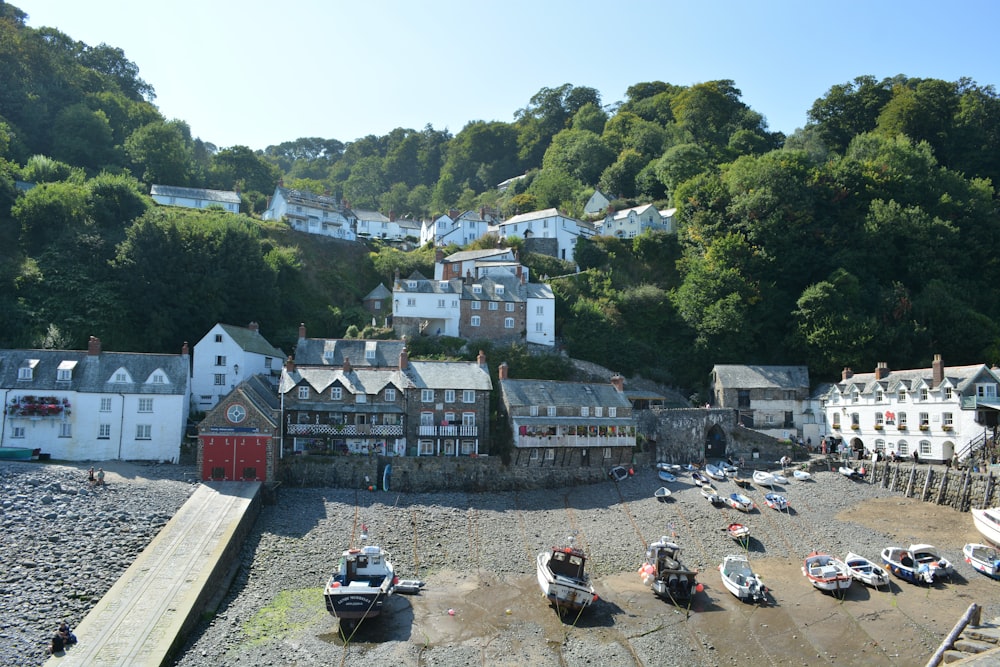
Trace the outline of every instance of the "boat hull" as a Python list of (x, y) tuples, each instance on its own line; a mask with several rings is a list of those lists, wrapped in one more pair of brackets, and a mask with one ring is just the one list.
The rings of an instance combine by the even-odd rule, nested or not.
[(0, 447), (0, 460), (24, 461), (28, 461), (32, 459), (34, 450), (29, 448), (20, 448)]
[(972, 566), (976, 570), (994, 579), (1000, 579), (1000, 554), (996, 548), (989, 545), (973, 543), (968, 543), (963, 549), (963, 555), (965, 562)]
[(1000, 507), (985, 509), (980, 509), (974, 508), (970, 510), (976, 528), (983, 536), (986, 540), (994, 545), (1000, 546)]
[(853, 579), (847, 566), (844, 562), (829, 555), (814, 552), (806, 558), (802, 569), (802, 573), (816, 589), (831, 593), (836, 596), (843, 596), (853, 583)]
[(928, 568), (915, 563), (911, 554), (908, 550), (895, 547), (888, 547), (881, 552), (882, 565), (893, 575), (908, 582), (917, 584), (934, 583), (934, 573)]
[(353, 590), (349, 587), (341, 587), (338, 592), (333, 592), (328, 589), (325, 594), (326, 608), (329, 613), (338, 619), (355, 620), (378, 617), (382, 611), (383, 605), (388, 596), (386, 592), (379, 589), (374, 591), (366, 590)]
[(726, 498), (726, 503), (735, 509), (749, 513), (753, 508), (753, 502), (747, 497), (740, 494), (732, 494)]
[(553, 573), (549, 566), (551, 552), (543, 552), (537, 555), (536, 564), (536, 574), (539, 585), (544, 595), (557, 609), (564, 610), (578, 611), (589, 607), (596, 599), (596, 594), (589, 580), (576, 579)]
[(877, 588), (887, 586), (889, 582), (889, 576), (886, 570), (868, 559), (853, 553), (848, 553), (845, 558), (845, 562), (849, 569), (852, 577), (863, 584)]
[(726, 589), (741, 601), (756, 603), (766, 603), (766, 589), (750, 567), (749, 562), (745, 557), (736, 555), (726, 556), (719, 568), (722, 581)]

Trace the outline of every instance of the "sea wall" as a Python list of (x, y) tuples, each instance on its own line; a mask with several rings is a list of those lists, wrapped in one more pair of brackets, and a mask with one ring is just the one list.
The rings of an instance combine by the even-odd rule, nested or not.
[[(965, 513), (972, 507), (990, 507), (1000, 504), (1000, 493), (997, 488), (997, 476), (993, 471), (977, 472), (970, 469), (953, 469), (943, 465), (927, 465), (908, 463), (879, 462), (875, 463), (853, 461), (852, 466), (856, 468), (865, 467), (864, 483), (874, 484), (905, 496), (940, 505), (947, 505)], [(829, 459), (830, 470), (836, 470), (842, 463)]]

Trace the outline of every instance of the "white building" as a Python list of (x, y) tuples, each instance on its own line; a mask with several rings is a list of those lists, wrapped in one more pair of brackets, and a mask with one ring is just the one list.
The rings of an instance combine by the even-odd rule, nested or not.
[(502, 239), (517, 237), (527, 240), (534, 239), (555, 239), (557, 248), (555, 256), (559, 259), (573, 262), (576, 242), (580, 237), (589, 238), (596, 233), (592, 224), (563, 215), (556, 208), (551, 208), (515, 216), (499, 223), (490, 229)]
[[(671, 224), (665, 224), (663, 214), (651, 204), (634, 207), (608, 213), (600, 225), (599, 234), (626, 239), (633, 238), (648, 230), (657, 231), (672, 231), (672, 215), (667, 219)], [(675, 211), (674, 208), (667, 211)]]
[(485, 236), (490, 230), (490, 225), (495, 222), (495, 218), (484, 209), (477, 211), (467, 211), (463, 213), (453, 210), (449, 214), (441, 216), (434, 221), (424, 222), (420, 234), (420, 241), (421, 245), (431, 242), (436, 246), (442, 247), (452, 244), (460, 246), (464, 246)]
[(802, 366), (733, 365), (718, 364), (712, 368), (710, 387), (713, 407), (735, 409), (740, 424), (779, 439), (786, 439), (811, 437), (813, 431), (805, 427), (805, 423), (813, 423), (812, 413), (808, 411), (810, 403), (808, 367)]
[(344, 204), (333, 197), (286, 188), (279, 184), (276, 188), (267, 208), (262, 215), (263, 220), (285, 220), (291, 228), (297, 231), (352, 241), (356, 240), (353, 214)]
[(190, 406), (190, 362), (186, 343), (180, 355), (102, 352), (100, 339), (91, 336), (87, 350), (0, 350), (0, 391), (3, 395), (4, 407), (0, 429), (0, 442), (5, 447), (38, 449), (55, 459), (71, 461), (137, 460), (150, 461), (176, 461), (179, 457)]
[(501, 272), (520, 277), (523, 273), (527, 279), (528, 268), (521, 265), (517, 260), (515, 252), (509, 248), (496, 248), (490, 249), (459, 251), (445, 257), (441, 250), (437, 250), (435, 262), (435, 280), (447, 280), (453, 278), (464, 278), (468, 277), (477, 278), (493, 273)]
[(945, 367), (940, 355), (935, 355), (931, 368), (891, 371), (884, 362), (879, 363), (874, 373), (855, 374), (845, 367), (840, 382), (832, 386), (825, 399), (824, 414), (828, 431), (834, 442), (843, 441), (856, 453), (877, 451), (912, 458), (915, 451), (922, 461), (949, 462), (955, 453), (961, 460), (976, 452), (997, 424), (999, 378), (996, 373), (984, 364)]
[(260, 334), (258, 323), (252, 322), (246, 327), (217, 323), (194, 347), (192, 386), (193, 409), (204, 412), (213, 407), (238, 384), (244, 379), (256, 375), (264, 375), (269, 383), (276, 387), (286, 355), (280, 350), (274, 347)]
[(226, 212), (238, 213), (241, 201), (239, 193), (234, 191), (225, 191), (197, 188), (170, 186), (153, 184), (150, 192), (152, 199), (162, 206), (175, 206), (199, 209), (206, 209), (211, 207), (220, 208)]

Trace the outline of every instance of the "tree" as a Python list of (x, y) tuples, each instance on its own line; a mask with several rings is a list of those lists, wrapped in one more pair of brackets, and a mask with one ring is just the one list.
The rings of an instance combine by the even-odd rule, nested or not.
[(877, 326), (869, 308), (865, 304), (871, 299), (863, 293), (859, 279), (844, 269), (837, 269), (827, 279), (806, 287), (797, 302), (797, 308), (792, 314), (796, 323), (797, 333), (809, 351), (811, 357), (824, 366), (826, 372), (835, 372), (838, 366), (850, 361), (873, 363), (871, 348), (877, 337)]
[(102, 111), (92, 111), (83, 103), (68, 106), (57, 114), (52, 131), (53, 156), (70, 164), (82, 166), (91, 170), (96, 170), (111, 163), (115, 157), (113, 145), (113, 132), (106, 116)]
[(515, 113), (516, 124), (518, 132), (519, 159), (526, 170), (540, 166), (545, 150), (554, 135), (567, 127), (570, 121), (579, 110), (589, 103), (600, 108), (600, 94), (596, 89), (585, 87), (574, 88), (571, 84), (567, 83), (555, 88), (542, 87), (530, 100), (528, 105)]
[(187, 126), (179, 121), (166, 121), (158, 120), (141, 127), (131, 134), (125, 142), (125, 151), (132, 163), (134, 170), (146, 184), (163, 184), (183, 187), (191, 184), (193, 174), (194, 152)]
[(882, 109), (892, 96), (890, 79), (878, 82), (871, 75), (856, 77), (852, 82), (832, 86), (825, 96), (816, 100), (807, 114), (811, 125), (818, 126), (819, 136), (829, 149), (840, 154), (844, 153), (852, 139), (857, 135), (868, 132), (874, 129)]
[(616, 161), (605, 169), (600, 178), (598, 185), (602, 192), (613, 193), (621, 197), (633, 197), (636, 193), (636, 178), (641, 170), (646, 166), (648, 160), (638, 152), (632, 149), (626, 149), (621, 153)]
[(546, 151), (543, 161), (543, 169), (547, 170), (552, 169), (560, 171), (587, 185), (595, 185), (601, 174), (614, 160), (614, 154), (597, 134), (586, 130), (566, 129), (553, 136), (552, 142)]
[(708, 169), (711, 163), (708, 153), (696, 143), (688, 143), (674, 146), (668, 149), (655, 163), (655, 173), (668, 192), (672, 192), (681, 183)]
[(26, 252), (31, 254), (40, 252), (52, 241), (74, 230), (82, 229), (87, 221), (87, 204), (88, 190), (84, 185), (64, 182), (41, 184), (30, 190), (17, 200), (11, 210), (12, 216), (21, 229), (21, 243)]
[(209, 185), (215, 189), (230, 190), (236, 188), (246, 191), (255, 191), (263, 193), (272, 193), (281, 176), (280, 171), (257, 153), (245, 146), (235, 146), (218, 152), (213, 157), (209, 175)]

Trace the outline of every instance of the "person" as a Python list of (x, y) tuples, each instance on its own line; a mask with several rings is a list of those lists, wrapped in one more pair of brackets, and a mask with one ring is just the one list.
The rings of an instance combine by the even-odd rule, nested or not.
[(914, 449), (912, 456), (915, 464), (919, 464), (919, 458), (918, 451)]
[(96, 480), (96, 485), (105, 485), (105, 473), (102, 468), (99, 468), (97, 473)]
[(88, 480), (91, 485), (93, 485), (96, 481), (95, 476), (95, 472), (93, 467), (90, 467), (88, 473)]
[(57, 630), (52, 637), (50, 642), (49, 653), (53, 655), (63, 652), (65, 647), (65, 643), (62, 634)]
[(956, 451), (952, 456), (951, 461), (950, 467), (957, 469), (958, 469), (959, 465), (959, 461), (958, 456)]
[(77, 639), (67, 622), (63, 620), (59, 627), (59, 633), (63, 639), (64, 646), (70, 646), (77, 643)]

